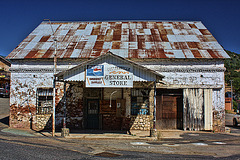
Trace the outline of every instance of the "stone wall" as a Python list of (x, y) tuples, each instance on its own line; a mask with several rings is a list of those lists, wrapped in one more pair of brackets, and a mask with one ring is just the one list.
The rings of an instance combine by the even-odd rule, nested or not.
[(149, 115), (138, 115), (136, 116), (131, 116), (131, 125), (130, 123), (131, 128), (129, 129), (134, 130), (149, 131), (150, 131), (150, 126), (151, 128), (150, 124), (152, 124), (149, 122), (153, 120), (153, 116)]
[(52, 126), (52, 115), (50, 114), (46, 114), (44, 115), (36, 115), (36, 119), (35, 126), (36, 130), (39, 131), (45, 129), (50, 129)]
[[(66, 86), (66, 124), (68, 128), (77, 129), (82, 129), (83, 127), (83, 87), (82, 83), (68, 83)], [(56, 123), (56, 128), (60, 129), (61, 128), (63, 127), (64, 109), (64, 97), (63, 99), (64, 93), (64, 86), (63, 82), (58, 82), (56, 86), (57, 90), (56, 91)]]
[(221, 89), (224, 85), (224, 72), (225, 70), (223, 61), (205, 60), (206, 61), (193, 60), (186, 60), (185, 61), (179, 60), (174, 60), (160, 61), (162, 60), (151, 62), (140, 62), (140, 64), (161, 74), (164, 76), (163, 81), (167, 83), (169, 85), (173, 85), (177, 87), (183, 88), (188, 86), (198, 88), (206, 87), (210, 87), (214, 88), (221, 87)]
[(52, 87), (53, 74), (51, 73), (18, 73), (12, 72), (11, 77), (10, 99), (10, 119), (9, 121), (10, 127), (15, 128), (24, 128), (29, 129), (29, 128), (37, 130), (38, 128), (36, 125), (37, 121), (36, 114), (36, 95), (37, 88), (48, 87)]
[[(170, 60), (157, 60), (153, 61), (146, 61), (136, 62), (165, 76), (163, 80), (164, 85), (157, 85), (157, 87), (162, 88), (213, 88), (213, 129), (216, 131), (224, 131), (224, 125), (225, 116), (224, 107), (224, 70), (225, 70), (223, 61), (210, 61), (190, 60), (192, 61)], [(17, 128), (30, 128), (38, 130), (46, 124), (52, 122), (48, 115), (45, 120), (36, 115), (36, 94), (37, 88), (46, 87), (53, 87), (53, 68), (52, 70), (53, 61), (41, 61), (15, 60), (12, 64), (10, 105), (10, 127)], [(71, 82), (67, 86), (67, 127), (79, 128), (84, 128), (84, 107), (83, 84)], [(130, 115), (131, 107), (131, 89), (124, 89), (123, 98), (126, 99), (126, 113), (125, 117), (131, 117), (132, 121), (131, 129), (136, 129), (136, 128), (145, 130), (148, 129), (148, 121), (153, 122), (147, 118), (153, 116), (154, 110), (153, 89), (150, 93), (150, 115), (145, 117), (142, 115), (135, 117)], [(56, 127), (61, 128), (64, 114), (63, 109), (63, 83), (58, 83), (56, 87), (57, 88), (56, 101)], [(63, 70), (73, 67), (79, 64), (82, 60), (60, 60), (58, 63), (58, 69)], [(121, 98), (120, 92), (113, 96), (113, 99), (117, 98)], [(108, 100), (110, 90), (103, 95)], [(150, 122), (150, 128), (154, 126)], [(149, 87), (147, 83), (144, 87)]]
[(225, 98), (222, 98), (225, 96), (224, 89), (224, 88), (220, 89), (213, 89), (213, 131), (218, 132), (224, 132), (225, 130)]
[[(52, 73), (14, 73), (13, 71), (12, 75), (10, 95), (10, 127), (15, 128), (24, 128), (28, 129), (30, 128), (36, 130), (49, 129), (53, 126), (51, 126), (52, 117), (48, 115), (37, 115), (36, 110), (37, 88), (52, 88), (53, 84), (53, 78)], [(66, 103), (67, 109), (67, 126), (74, 128), (82, 128), (83, 124), (83, 99), (82, 101), (83, 93), (82, 84), (67, 84), (67, 105)], [(55, 120), (56, 128), (58, 129), (62, 127), (64, 113), (63, 110), (63, 99), (64, 91), (63, 86), (64, 86), (62, 82), (56, 82), (56, 116)]]

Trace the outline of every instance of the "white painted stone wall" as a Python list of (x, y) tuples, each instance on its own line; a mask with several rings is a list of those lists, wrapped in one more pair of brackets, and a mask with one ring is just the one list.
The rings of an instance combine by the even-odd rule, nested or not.
[(197, 85), (203, 85), (201, 86), (207, 85), (211, 85), (213, 89), (214, 88), (219, 88), (219, 86), (223, 87), (224, 83), (224, 72), (225, 70), (223, 61), (219, 62), (219, 61), (170, 61), (163, 61), (165, 62), (159, 61), (161, 62), (150, 62), (138, 63), (148, 68), (156, 71), (164, 76), (165, 76), (163, 80), (169, 84), (174, 85), (186, 85), (190, 86)]
[(36, 114), (36, 94), (37, 88), (48, 87), (52, 87), (53, 85), (53, 74), (51, 73), (18, 73), (12, 72), (11, 74), (11, 78), (10, 99), (10, 127), (17, 128), (28, 128), (37, 127), (39, 126), (35, 125), (37, 121)]
[(224, 61), (220, 61), (212, 60), (213, 61), (206, 60), (201, 61), (197, 60), (189, 61), (172, 60), (172, 61), (145, 62), (140, 62), (138, 63), (148, 68), (156, 71), (164, 76), (163, 81), (166, 84), (158, 86), (159, 88), (163, 87), (168, 88), (204, 88), (213, 90), (212, 99), (213, 125), (213, 130), (223, 132), (225, 127), (225, 84), (224, 73), (225, 69), (224, 65)]
[(22, 106), (29, 105), (36, 105), (36, 92), (37, 88), (48, 87), (52, 87), (53, 85), (53, 74), (51, 73), (13, 73), (15, 72), (11, 73), (11, 89), (10, 102), (10, 106), (14, 104), (15, 105)]
[(194, 60), (192, 61), (177, 61), (151, 62), (145, 62), (139, 63), (146, 67), (154, 70), (165, 76), (163, 80), (169, 87), (186, 88), (213, 88), (213, 111), (222, 112), (225, 108), (225, 87), (224, 72), (225, 70), (224, 65), (224, 61), (211, 61), (207, 60), (199, 61)]
[[(211, 60), (168, 60), (138, 61), (138, 63), (148, 68), (156, 71), (164, 76), (165, 76), (163, 80), (167, 87), (174, 88), (213, 88), (213, 112), (216, 111), (218, 117), (222, 118), (224, 115), (225, 102), (224, 97), (224, 72), (225, 70), (223, 61)], [(39, 87), (52, 87), (53, 81), (53, 60), (45, 60), (41, 61), (37, 60), (13, 60), (11, 68), (12, 72), (11, 76), (11, 92), (10, 105), (21, 106), (36, 105), (36, 89)], [(57, 67), (58, 71), (62, 71), (70, 68), (76, 66), (84, 60), (71, 59), (73, 60), (58, 60)], [(130, 109), (130, 103), (130, 99), (127, 99), (127, 108), (126, 115), (129, 115)], [(124, 98), (128, 97), (124, 91)], [(113, 98), (118, 95), (120, 92), (115, 94)]]

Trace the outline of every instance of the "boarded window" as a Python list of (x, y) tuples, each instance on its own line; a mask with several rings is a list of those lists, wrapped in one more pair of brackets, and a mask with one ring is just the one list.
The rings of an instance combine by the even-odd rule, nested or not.
[(38, 88), (37, 91), (37, 113), (38, 115), (47, 114), (51, 114), (52, 112), (53, 96), (53, 88)]
[(136, 115), (140, 114), (141, 115), (149, 115), (149, 96), (150, 90), (148, 89), (132, 89), (131, 92), (131, 115)]

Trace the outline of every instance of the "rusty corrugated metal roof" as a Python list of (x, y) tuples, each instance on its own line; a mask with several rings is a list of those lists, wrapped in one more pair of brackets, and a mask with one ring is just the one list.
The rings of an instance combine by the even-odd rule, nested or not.
[(209, 58), (230, 58), (221, 46), (201, 22), (197, 21), (189, 22), (166, 22), (140, 21), (122, 22), (118, 21), (116, 22), (52, 22), (52, 25), (54, 32), (53, 36), (49, 22), (43, 22), (18, 45), (7, 57), (9, 59), (40, 58), (53, 58), (55, 46), (54, 41), (55, 37), (57, 40), (57, 58), (94, 58), (103, 54), (105, 54), (109, 51), (124, 58)]

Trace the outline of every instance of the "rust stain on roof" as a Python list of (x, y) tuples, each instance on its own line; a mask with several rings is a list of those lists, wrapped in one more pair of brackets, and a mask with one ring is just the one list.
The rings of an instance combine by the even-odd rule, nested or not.
[[(104, 41), (96, 41), (95, 46), (94, 45), (93, 49), (102, 49), (103, 47)], [(81, 49), (80, 47), (79, 49)]]
[(48, 58), (52, 56), (50, 55), (53, 55), (54, 50), (47, 50), (43, 56), (41, 57), (44, 58)]
[(195, 58), (202, 58), (202, 57), (198, 50), (191, 50), (191, 51)]
[(43, 22), (18, 45), (7, 57), (9, 59), (40, 58), (53, 58), (55, 47), (54, 39), (57, 39), (57, 58), (94, 58), (106, 53), (109, 51), (125, 58), (205, 58), (229, 58), (229, 57), (213, 36), (202, 23), (197, 21), (185, 22), (168, 22), (138, 21), (124, 22), (118, 21), (116, 22), (52, 22), (54, 33), (52, 36), (51, 27), (48, 22)]
[(39, 42), (45, 42), (50, 38), (50, 34), (49, 36), (43, 36), (40, 40)]
[(211, 35), (211, 33), (206, 29), (199, 29), (200, 32), (204, 35)]
[(197, 29), (196, 25), (194, 24), (189, 24), (190, 27), (193, 28)]
[(33, 58), (37, 52), (38, 51), (31, 51), (24, 57), (27, 58)]

